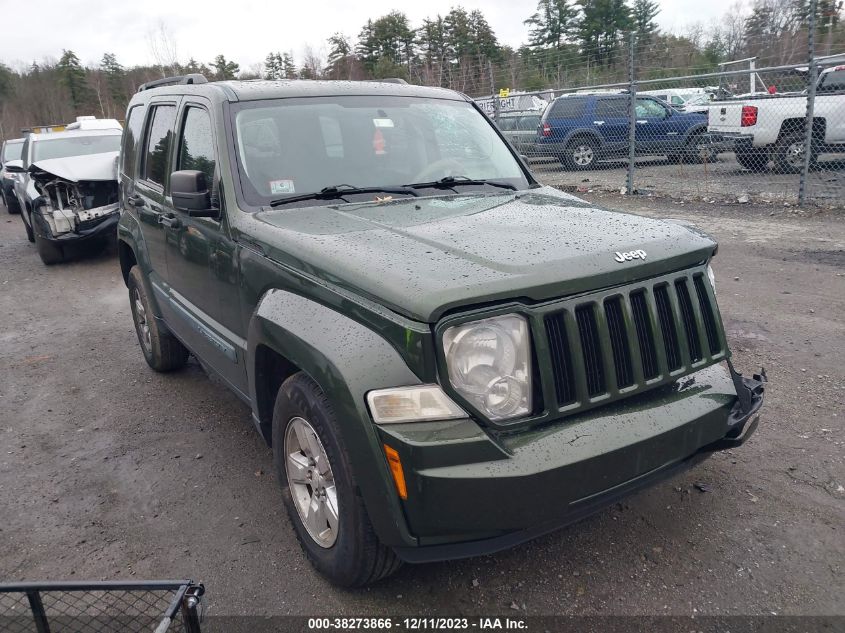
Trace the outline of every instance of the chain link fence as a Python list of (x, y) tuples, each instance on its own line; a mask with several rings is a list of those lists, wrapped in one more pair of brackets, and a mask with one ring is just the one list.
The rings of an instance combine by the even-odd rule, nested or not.
[(581, 85), (570, 66), (561, 75), (568, 85), (542, 91), (502, 93), (476, 99), (523, 156), (527, 156), (541, 181), (573, 191), (597, 189), (724, 202), (769, 201), (788, 205), (810, 203), (832, 207), (845, 207), (845, 53), (816, 56), (812, 25), (807, 33), (807, 62), (761, 66), (757, 56), (721, 64), (716, 72), (697, 72), (686, 66), (655, 65), (655, 51), (629, 37), (624, 52), (620, 47), (607, 83)]
[(198, 611), (204, 590), (202, 586), (188, 580), (180, 581), (65, 583), (34, 583), (0, 584), (0, 630), (7, 633), (166, 633), (200, 633), (200, 619)]

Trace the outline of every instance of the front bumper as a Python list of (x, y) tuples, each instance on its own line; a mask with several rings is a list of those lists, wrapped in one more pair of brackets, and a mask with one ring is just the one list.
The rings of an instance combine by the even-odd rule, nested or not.
[[(120, 212), (115, 212), (108, 215), (104, 216), (95, 223), (88, 225), (78, 226), (75, 231), (64, 233), (57, 236), (53, 235), (46, 223), (43, 219), (39, 219), (43, 226), (39, 227), (39, 234), (46, 240), (58, 245), (62, 245), (71, 243), (76, 244), (80, 244), (91, 240), (116, 237), (117, 227), (120, 217)], [(37, 214), (33, 214), (34, 219)]]
[(715, 364), (672, 385), (540, 429), (497, 437), (487, 434), (471, 421), (458, 421), (446, 428), (431, 423), (382, 427), (384, 441), (400, 453), (408, 486), (408, 498), (403, 504), (405, 518), (420, 546), (395, 548), (399, 556), (409, 562), (424, 562), (482, 555), (502, 550), (578, 521), (625, 496), (697, 464), (713, 452), (742, 445), (756, 429), (763, 398), (765, 374), (748, 380)]

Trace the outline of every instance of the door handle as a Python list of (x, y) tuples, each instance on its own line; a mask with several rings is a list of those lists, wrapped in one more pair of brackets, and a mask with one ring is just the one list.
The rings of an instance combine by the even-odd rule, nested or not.
[(593, 121), (594, 125), (600, 126), (604, 124), (606, 122), (602, 120), (596, 120), (598, 121)]
[(145, 201), (139, 194), (134, 194), (129, 196), (126, 200), (128, 204), (137, 208), (141, 207), (145, 205)]
[(172, 213), (167, 213), (159, 216), (159, 223), (169, 228), (179, 228), (182, 224), (180, 219)]
[(649, 122), (646, 120), (637, 120), (636, 123), (639, 124), (646, 124)]

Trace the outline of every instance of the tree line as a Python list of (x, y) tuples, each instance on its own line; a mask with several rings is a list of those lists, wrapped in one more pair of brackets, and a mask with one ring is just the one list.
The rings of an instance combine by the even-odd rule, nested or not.
[[(105, 53), (97, 65), (84, 67), (73, 50), (63, 50), (58, 60), (43, 60), (14, 70), (0, 61), (0, 138), (16, 137), (20, 127), (66, 122), (81, 114), (123, 118), (126, 104), (142, 82), (174, 74), (199, 73), (212, 80), (265, 78), (270, 79), (340, 79), (357, 80), (399, 77), (413, 83), (451, 88), (473, 95), (489, 94), (500, 88), (534, 90), (596, 84), (625, 80), (627, 59), (627, 37), (633, 36), (638, 77), (655, 78), (716, 70), (720, 62), (751, 56), (758, 56), (758, 66), (805, 62), (810, 0), (755, 0), (748, 9), (738, 4), (712, 25), (693, 24), (681, 34), (662, 32), (655, 21), (661, 9), (655, 0), (539, 0), (534, 11), (524, 17), (528, 41), (516, 48), (501, 44), (482, 11), (457, 7), (413, 25), (402, 11), (394, 11), (366, 22), (355, 36), (335, 32), (325, 43), (325, 56), (308, 45), (297, 60), (292, 51), (270, 51), (263, 62), (246, 69), (222, 54), (207, 62), (175, 59), (175, 42), (162, 42), (151, 51), (157, 63), (144, 66), (124, 67), (113, 52)], [(845, 51), (845, 30), (842, 25), (843, 0), (817, 0), (815, 14), (817, 54)]]

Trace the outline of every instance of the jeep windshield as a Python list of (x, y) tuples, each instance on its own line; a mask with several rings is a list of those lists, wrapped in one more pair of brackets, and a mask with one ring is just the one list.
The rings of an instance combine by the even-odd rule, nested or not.
[(70, 136), (54, 139), (40, 139), (33, 144), (33, 162), (44, 160), (119, 151), (121, 137), (120, 133), (112, 135), (80, 136)]
[(313, 98), (294, 98), (240, 103), (233, 106), (237, 161), (243, 193), (247, 203), (254, 206), (280, 205), (290, 198), (291, 206), (334, 204), (378, 197), (380, 191), (389, 196), (437, 195), (526, 189), (530, 184), (519, 162), (488, 121), (467, 102), (432, 98), (384, 96), (333, 96)]

